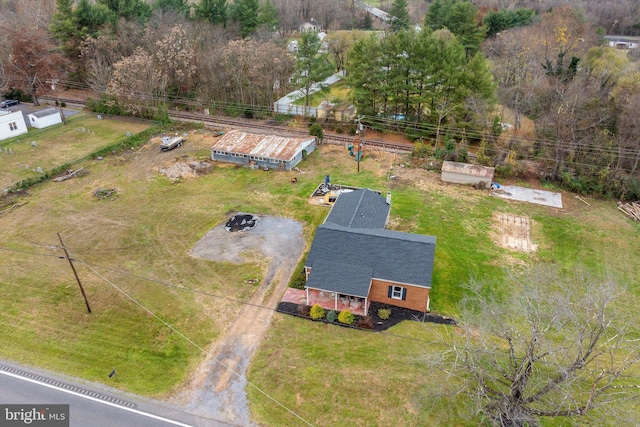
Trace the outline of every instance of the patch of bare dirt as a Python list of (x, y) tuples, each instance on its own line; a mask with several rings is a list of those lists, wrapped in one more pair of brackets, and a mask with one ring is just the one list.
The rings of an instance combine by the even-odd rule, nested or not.
[(159, 172), (171, 180), (175, 180), (189, 178), (195, 178), (196, 176), (206, 174), (212, 169), (212, 165), (210, 163), (203, 161), (195, 161), (183, 162), (179, 161), (170, 166), (158, 169)]
[(531, 220), (527, 217), (501, 213), (494, 213), (494, 241), (498, 246), (512, 250), (528, 253), (537, 251), (537, 246), (531, 242)]

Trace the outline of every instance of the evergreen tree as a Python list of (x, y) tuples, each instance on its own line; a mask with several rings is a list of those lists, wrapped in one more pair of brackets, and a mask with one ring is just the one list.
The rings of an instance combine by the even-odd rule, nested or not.
[(63, 46), (67, 51), (67, 47), (70, 41), (78, 38), (78, 26), (73, 13), (73, 0), (56, 0), (56, 11), (52, 17), (49, 29), (52, 34)]
[(164, 12), (174, 12), (187, 18), (189, 17), (191, 8), (187, 0), (156, 0), (153, 5), (153, 10), (160, 10)]
[(534, 11), (531, 9), (522, 8), (514, 11), (503, 9), (496, 11), (491, 11), (485, 15), (484, 24), (486, 27), (488, 36), (492, 36), (502, 31), (515, 27), (527, 25), (532, 23), (534, 15)]
[(465, 50), (453, 34), (447, 30), (432, 31), (426, 30), (421, 32), (403, 31), (390, 35), (381, 40), (374, 37), (356, 42), (351, 53), (346, 68), (348, 72), (347, 82), (352, 88), (352, 98), (358, 110), (366, 115), (381, 115), (385, 117), (401, 114), (419, 121), (426, 117), (440, 125), (466, 117), (466, 100), (472, 96), (489, 102), (493, 101), (494, 87), (491, 73), (484, 57), (479, 54), (467, 60)]
[(446, 0), (435, 0), (429, 7), (424, 19), (424, 27), (434, 30), (442, 29), (445, 21), (446, 10), (449, 7), (444, 5)]
[(445, 28), (453, 33), (464, 47), (469, 59), (480, 50), (480, 45), (485, 37), (486, 29), (479, 21), (477, 7), (466, 0), (435, 0), (425, 16), (424, 26), (436, 30)]
[(92, 4), (87, 0), (80, 0), (76, 9), (74, 12), (74, 16), (78, 25), (81, 30), (82, 35), (87, 35), (93, 37), (99, 36), (101, 30), (105, 24), (115, 21), (115, 15), (103, 4)]
[(333, 68), (328, 59), (328, 53), (319, 53), (322, 43), (317, 33), (312, 31), (307, 31), (302, 34), (302, 39), (299, 44), (298, 51), (296, 55), (296, 66), (295, 79), (301, 85), (301, 89), (305, 97), (305, 107), (309, 107), (309, 97), (312, 92), (313, 87), (318, 84), (331, 75)]
[(394, 0), (390, 9), (389, 14), (392, 16), (390, 28), (392, 32), (396, 32), (404, 29), (408, 29), (410, 25), (409, 17), (407, 9), (407, 0)]
[(362, 26), (362, 29), (369, 30), (373, 28), (373, 21), (370, 13), (365, 13), (363, 19), (361, 26)]
[(199, 4), (196, 7), (196, 17), (207, 21), (213, 24), (219, 24), (226, 26), (228, 18), (228, 9), (227, 0), (201, 0)]
[(235, 0), (232, 9), (232, 18), (239, 24), (240, 28), (241, 37), (245, 38), (254, 33), (258, 25), (258, 14), (259, 4), (258, 0)]
[(98, 3), (106, 6), (119, 18), (123, 18), (130, 21), (136, 21), (140, 23), (143, 23), (147, 21), (151, 14), (151, 7), (143, 0), (98, 0)]
[(115, 20), (115, 15), (103, 4), (92, 4), (87, 0), (80, 0), (76, 8), (73, 8), (73, 0), (56, 0), (56, 11), (52, 18), (49, 30), (52, 34), (60, 43), (65, 53), (69, 58), (78, 59), (81, 43), (86, 36), (97, 37), (102, 27), (106, 24)]
[(258, 26), (264, 27), (271, 31), (276, 31), (279, 26), (279, 18), (277, 9), (270, 0), (266, 0), (258, 9)]

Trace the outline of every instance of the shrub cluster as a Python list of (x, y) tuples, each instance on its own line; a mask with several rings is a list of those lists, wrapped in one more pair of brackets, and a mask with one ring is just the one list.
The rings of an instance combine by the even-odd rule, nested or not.
[(304, 290), (305, 289), (306, 281), (306, 277), (305, 273), (304, 268), (297, 268), (296, 273), (293, 274), (289, 284), (289, 287), (296, 289)]
[(324, 318), (325, 314), (325, 309), (320, 306), (321, 305), (315, 304), (310, 310), (310, 317), (314, 320), (318, 320)]
[(309, 317), (310, 315), (310, 307), (306, 305), (298, 305), (297, 310), (298, 314), (305, 317)]
[(338, 316), (338, 321), (343, 324), (349, 325), (353, 324), (355, 318), (353, 314), (348, 310), (347, 310), (340, 312)]
[(358, 328), (367, 329), (373, 329), (374, 325), (373, 326), (373, 321), (370, 316), (366, 316), (364, 317), (359, 319), (356, 324)]
[(337, 320), (338, 314), (333, 310), (329, 310), (326, 315), (326, 320), (329, 322), (334, 322)]
[(383, 320), (388, 320), (391, 314), (391, 310), (390, 309), (380, 308), (377, 313), (378, 317)]
[(321, 125), (317, 123), (313, 123), (310, 127), (309, 129), (309, 133), (311, 136), (315, 136), (319, 139), (322, 140), (324, 137), (324, 132)]

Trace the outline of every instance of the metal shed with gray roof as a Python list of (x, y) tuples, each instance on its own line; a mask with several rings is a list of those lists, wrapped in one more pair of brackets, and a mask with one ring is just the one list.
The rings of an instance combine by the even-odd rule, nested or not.
[(57, 124), (62, 123), (62, 119), (60, 113), (60, 111), (56, 108), (51, 107), (33, 112), (33, 113), (28, 114), (29, 125), (35, 128), (39, 129), (48, 127)]

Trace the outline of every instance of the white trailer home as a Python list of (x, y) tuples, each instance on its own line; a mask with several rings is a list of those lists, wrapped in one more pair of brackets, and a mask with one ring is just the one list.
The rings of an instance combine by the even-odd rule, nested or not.
[(11, 138), (23, 134), (27, 133), (27, 128), (22, 111), (11, 112), (11, 111), (0, 110), (0, 140)]

